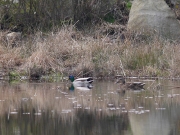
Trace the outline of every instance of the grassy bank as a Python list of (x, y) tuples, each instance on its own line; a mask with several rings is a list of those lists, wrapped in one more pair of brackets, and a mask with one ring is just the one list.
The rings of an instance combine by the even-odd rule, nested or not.
[(89, 31), (86, 33), (78, 31), (72, 26), (65, 26), (60, 29), (56, 29), (56, 31), (47, 33), (38, 32), (34, 35), (29, 35), (23, 38), (19, 41), (14, 42), (13, 45), (8, 43), (5, 37), (6, 32), (0, 32), (0, 62), (1, 76), (5, 75), (24, 76), (35, 77), (39, 78), (43, 75), (49, 75), (68, 76), (70, 73), (80, 77), (84, 76), (105, 77), (112, 77), (116, 75), (121, 74), (128, 76), (152, 76), (175, 77), (179, 77), (180, 73), (180, 61), (179, 52), (180, 48), (179, 43), (162, 40), (155, 37), (148, 37), (138, 36), (134, 34), (126, 33), (122, 35), (119, 30), (123, 28), (120, 26), (114, 25), (115, 28), (112, 35), (112, 26), (108, 25), (104, 25)]

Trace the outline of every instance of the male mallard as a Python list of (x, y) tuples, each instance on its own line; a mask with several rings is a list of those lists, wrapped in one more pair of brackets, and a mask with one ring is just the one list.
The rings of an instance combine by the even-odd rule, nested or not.
[(81, 78), (75, 79), (74, 76), (70, 75), (69, 78), (69, 80), (73, 83), (74, 87), (85, 87), (92, 88), (92, 86), (93, 78), (91, 77)]
[(145, 89), (143, 88), (145, 84), (146, 83), (138, 82), (126, 82), (124, 77), (122, 77), (118, 79), (116, 83), (122, 82), (121, 83), (121, 88), (123, 89), (127, 89), (138, 90)]

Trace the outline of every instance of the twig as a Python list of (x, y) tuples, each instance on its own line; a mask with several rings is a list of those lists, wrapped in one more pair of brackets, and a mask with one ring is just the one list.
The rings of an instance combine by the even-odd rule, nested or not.
[(126, 76), (122, 63), (121, 58), (120, 60), (120, 68), (122, 69), (124, 77), (125, 76)]
[(80, 74), (84, 71), (80, 71), (79, 74), (76, 75), (76, 79)]

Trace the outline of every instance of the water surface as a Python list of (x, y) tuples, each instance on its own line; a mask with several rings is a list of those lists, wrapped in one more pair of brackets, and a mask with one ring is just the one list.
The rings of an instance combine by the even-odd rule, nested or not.
[(6, 82), (0, 82), (0, 134), (5, 135), (80, 135), (153, 135), (178, 135), (180, 131), (180, 86), (179, 81), (159, 80), (161, 81), (146, 80), (145, 90), (137, 91), (127, 90), (125, 93), (120, 91), (120, 86), (112, 81), (95, 81), (92, 89), (88, 90), (83, 90), (68, 88), (70, 87), (66, 82), (52, 83), (26, 83), (10, 84)]

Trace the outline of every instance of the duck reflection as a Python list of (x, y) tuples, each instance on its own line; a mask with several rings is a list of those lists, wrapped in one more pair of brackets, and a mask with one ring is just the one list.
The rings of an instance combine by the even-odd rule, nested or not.
[(75, 89), (73, 84), (72, 83), (70, 87), (69, 85), (69, 90), (71, 91), (75, 91), (73, 90)]
[(93, 88), (92, 84), (88, 84), (86, 85), (82, 84), (84, 85), (79, 85), (77, 86), (73, 84), (72, 83), (70, 87), (69, 85), (69, 90), (72, 91), (74, 91), (76, 89), (80, 90), (85, 91), (91, 90)]

